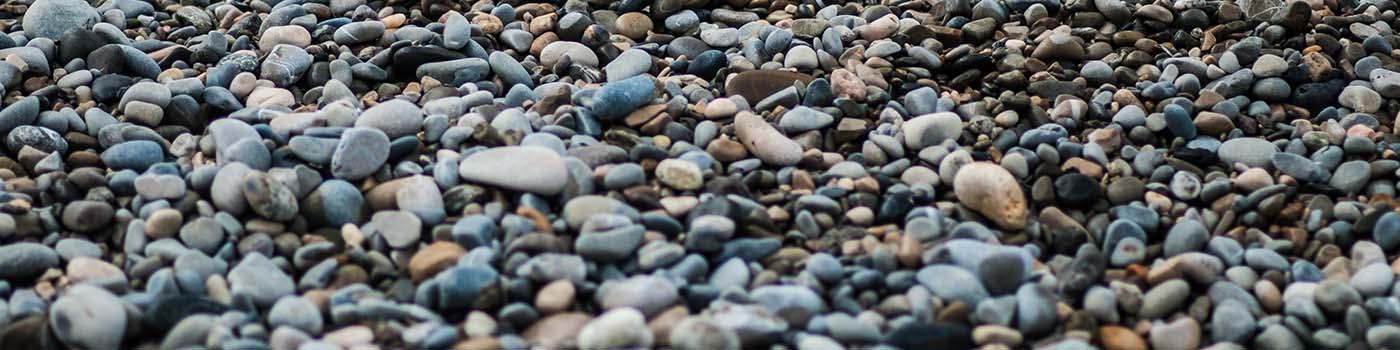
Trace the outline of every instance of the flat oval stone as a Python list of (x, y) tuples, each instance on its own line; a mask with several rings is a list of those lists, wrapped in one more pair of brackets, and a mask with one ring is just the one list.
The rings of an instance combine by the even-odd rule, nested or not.
[(164, 151), (159, 143), (143, 140), (137, 140), (116, 144), (104, 151), (101, 156), (103, 163), (108, 167), (115, 169), (130, 169), (140, 171), (144, 171), (149, 167), (164, 160)]
[(926, 147), (940, 144), (944, 141), (950, 139), (956, 140), (963, 133), (963, 125), (962, 120), (957, 114), (949, 112), (940, 112), (916, 117), (904, 122), (901, 127), (904, 135), (905, 144), (912, 150), (920, 150)]
[(734, 127), (741, 143), (753, 154), (766, 164), (776, 166), (789, 166), (794, 165), (801, 161), (803, 147), (785, 136), (761, 117), (752, 113), (742, 112), (734, 118)]
[(60, 261), (58, 253), (45, 245), (34, 243), (23, 242), (0, 246), (0, 278), (13, 281), (36, 276), (46, 270), (58, 266)]
[(544, 195), (553, 195), (562, 191), (568, 179), (568, 173), (563, 160), (558, 154), (546, 148), (527, 146), (510, 146), (489, 149), (474, 153), (461, 160), (459, 164), (459, 174), (464, 180), (502, 187), (509, 190), (528, 192)]
[(742, 96), (751, 103), (755, 103), (777, 92), (792, 86), (794, 82), (809, 83), (816, 77), (801, 73), (785, 71), (761, 70), (753, 70), (737, 74), (725, 83), (726, 96)]
[(1254, 138), (1246, 137), (1244, 138), (1237, 138), (1226, 141), (1219, 146), (1217, 153), (1220, 159), (1227, 164), (1242, 163), (1249, 167), (1253, 167), (1269, 169), (1272, 167), (1272, 155), (1278, 151), (1276, 146), (1272, 143), (1261, 138)]
[(598, 57), (590, 48), (580, 43), (568, 41), (556, 41), (546, 46), (539, 54), (540, 64), (547, 67), (552, 67), (561, 60), (565, 56), (569, 57), (573, 63), (584, 65), (591, 67), (597, 67), (599, 63)]
[(381, 130), (390, 139), (417, 133), (421, 128), (424, 117), (422, 110), (411, 102), (396, 99), (381, 103), (363, 112), (355, 122), (355, 126), (361, 128), (372, 128)]

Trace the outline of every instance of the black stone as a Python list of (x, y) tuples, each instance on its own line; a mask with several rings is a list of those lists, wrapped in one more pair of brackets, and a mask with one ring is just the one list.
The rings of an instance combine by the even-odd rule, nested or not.
[(142, 322), (147, 329), (164, 331), (172, 328), (181, 320), (189, 316), (197, 314), (221, 314), (228, 310), (227, 306), (207, 298), (184, 295), (177, 295), (160, 298), (151, 303), (144, 315)]
[(173, 97), (170, 102), (165, 108), (165, 112), (161, 124), (168, 125), (176, 125), (184, 127), (197, 133), (201, 133), (206, 122), (205, 115), (201, 113), (199, 102), (187, 95), (178, 95)]
[(173, 47), (161, 61), (157, 62), (162, 69), (168, 69), (175, 66), (175, 62), (189, 62), (192, 55), (192, 51), (184, 47)]
[[(74, 59), (79, 58), (86, 58), (88, 54), (94, 51), (103, 45), (105, 41), (93, 31), (83, 28), (77, 28), (67, 32), (60, 37), (58, 48), (60, 61), (64, 63), (70, 62)], [(7, 35), (6, 37), (2, 40), (11, 40)]]
[(712, 79), (720, 68), (724, 68), (727, 63), (724, 54), (717, 50), (710, 50), (702, 53), (693, 59), (690, 63), (687, 72), (705, 79)]
[(1054, 185), (1057, 202), (1062, 204), (1079, 206), (1092, 204), (1099, 198), (1101, 190), (1099, 184), (1092, 178), (1086, 175), (1075, 173), (1066, 173), (1055, 180)]
[(823, 107), (830, 106), (835, 99), (835, 95), (829, 82), (824, 78), (820, 78), (814, 80), (807, 85), (806, 91), (803, 97), (802, 105), (814, 107)]
[(94, 99), (98, 101), (109, 102), (115, 101), (123, 95), (126, 89), (136, 82), (133, 78), (118, 74), (104, 74), (96, 78), (93, 82), (92, 88)]
[(944, 322), (925, 323), (909, 322), (891, 331), (886, 338), (886, 343), (895, 347), (906, 350), (921, 349), (970, 349), (975, 348), (971, 335), (971, 330), (965, 326), (957, 324)]
[(910, 198), (911, 194), (908, 192), (897, 192), (885, 195), (879, 206), (879, 210), (876, 218), (877, 222), (886, 223), (898, 223), (914, 206)]
[(453, 60), (467, 57), (465, 54), (444, 48), (436, 47), (423, 47), (405, 47), (394, 52), (391, 74), (402, 80), (415, 80), (415, 74), (418, 67), (424, 64), (429, 63)]
[(1344, 80), (1337, 79), (1324, 82), (1303, 84), (1294, 89), (1292, 102), (1311, 110), (1317, 110), (1337, 104), (1337, 98), (1348, 83)]

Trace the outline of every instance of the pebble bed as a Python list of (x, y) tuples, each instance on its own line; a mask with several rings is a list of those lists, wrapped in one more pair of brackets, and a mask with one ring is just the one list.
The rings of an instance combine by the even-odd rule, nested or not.
[(239, 0), (14, 0), (0, 6), (0, 326), (0, 349), (282, 350), (475, 349), (1400, 349), (1400, 202), (1395, 198), (1400, 169), (1395, 117), (1400, 110), (1400, 21), (1394, 0), (603, 0), (529, 1)]

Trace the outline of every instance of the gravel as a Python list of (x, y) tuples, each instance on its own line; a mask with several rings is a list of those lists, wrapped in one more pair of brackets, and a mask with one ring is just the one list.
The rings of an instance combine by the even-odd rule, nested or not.
[(0, 347), (7, 349), (452, 349), (601, 348), (991, 349), (1400, 348), (1400, 303), (1393, 295), (1400, 220), (1395, 201), (1400, 149), (1393, 144), (1400, 76), (1391, 60), (1397, 23), (1391, 3), (1043, 1), (816, 2), (700, 1), (434, 2), (252, 2), (20, 0), (0, 12), (0, 182)]

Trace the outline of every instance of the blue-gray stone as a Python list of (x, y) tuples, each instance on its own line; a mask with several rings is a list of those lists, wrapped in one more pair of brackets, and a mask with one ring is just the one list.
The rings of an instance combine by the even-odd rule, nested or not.
[(87, 1), (75, 0), (39, 0), (30, 4), (23, 17), (22, 25), (25, 35), (32, 39), (41, 38), (58, 39), (65, 33), (75, 28), (88, 28), (99, 21), (99, 16), (97, 12)]
[(534, 84), (528, 71), (515, 59), (505, 52), (497, 51), (489, 55), (488, 62), (493, 72), (507, 85), (523, 85), (533, 88)]
[(653, 99), (656, 87), (652, 77), (643, 75), (633, 77), (604, 85), (594, 98), (592, 105), (592, 110), (597, 117), (604, 120), (613, 120), (624, 116)]
[(498, 273), (489, 267), (472, 265), (463, 266), (459, 265), (439, 273), (434, 279), (438, 285), (438, 308), (446, 310), (460, 310), (464, 308), (479, 305), (477, 299), (487, 293), (487, 289), (495, 285), (497, 280)]
[(364, 198), (360, 191), (352, 184), (343, 180), (333, 179), (324, 182), (302, 200), (300, 204), (304, 214), (310, 223), (335, 228), (348, 223), (359, 223), (363, 221)]
[(970, 305), (977, 305), (980, 301), (989, 297), (989, 293), (985, 290), (976, 276), (967, 270), (951, 265), (931, 265), (920, 270), (916, 275), (916, 279), (933, 294), (941, 298), (961, 301)]
[(1271, 162), (1276, 169), (1283, 173), (1305, 182), (1311, 182), (1315, 183), (1325, 181), (1329, 175), (1317, 164), (1311, 160), (1302, 156), (1296, 154), (1285, 152), (1274, 153), (1271, 158)]
[(52, 249), (42, 244), (24, 242), (0, 246), (0, 279), (13, 280), (33, 277), (50, 268), (58, 266), (60, 262), (58, 253)]
[(1197, 135), (1197, 131), (1189, 114), (1183, 107), (1175, 104), (1168, 104), (1163, 110), (1163, 115), (1166, 123), (1166, 127), (1175, 135), (1184, 139), (1189, 140), (1194, 139)]
[(19, 126), (32, 124), (38, 117), (40, 110), (40, 103), (37, 97), (29, 96), (0, 110), (0, 131), (7, 134), (12, 130)]
[(1383, 250), (1388, 252), (1393, 251), (1400, 242), (1400, 215), (1392, 211), (1384, 214), (1376, 221), (1372, 229), (1372, 235), (1375, 241)]
[(1198, 251), (1205, 246), (1209, 238), (1209, 233), (1205, 225), (1198, 221), (1194, 220), (1178, 220), (1167, 234), (1163, 248), (1163, 255), (1169, 257), (1188, 252)]
[(130, 169), (138, 171), (144, 171), (152, 165), (163, 161), (165, 155), (161, 145), (155, 142), (146, 140), (137, 140), (124, 142), (114, 145), (103, 152), (101, 157), (106, 166), (113, 169)]

